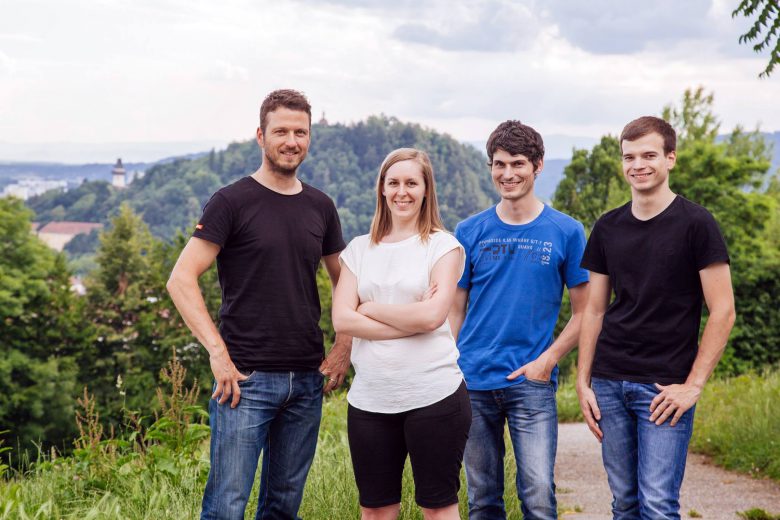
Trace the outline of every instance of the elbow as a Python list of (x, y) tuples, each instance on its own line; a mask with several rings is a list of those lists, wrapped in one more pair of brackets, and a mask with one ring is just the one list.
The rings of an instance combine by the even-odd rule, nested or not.
[(340, 313), (334, 309), (332, 316), (332, 322), (335, 333), (342, 334), (353, 335), (350, 327), (348, 321), (341, 311)]
[(447, 318), (447, 314), (440, 316), (434, 316), (429, 319), (423, 320), (420, 324), (420, 332), (427, 333), (434, 332), (443, 325)]

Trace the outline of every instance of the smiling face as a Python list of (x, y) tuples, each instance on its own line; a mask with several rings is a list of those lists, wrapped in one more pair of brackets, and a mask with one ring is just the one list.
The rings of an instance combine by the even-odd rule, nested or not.
[(425, 199), (426, 185), (421, 165), (413, 160), (404, 160), (394, 164), (387, 170), (382, 187), (382, 193), (393, 220), (399, 219), (404, 221), (412, 219), (416, 220), (419, 216), (422, 205)]
[(622, 165), (624, 176), (630, 185), (633, 193), (651, 194), (662, 189), (668, 189), (668, 181), (669, 171), (674, 167), (676, 160), (676, 152), (664, 153), (664, 139), (658, 132), (652, 132), (633, 141), (623, 140), (621, 144), (622, 152)]
[(297, 168), (306, 156), (310, 141), (310, 119), (306, 112), (281, 107), (267, 114), (265, 130), (258, 129), (257, 136), (258, 142), (263, 150), (263, 161), (268, 163), (272, 171), (285, 176), (295, 175)]
[(529, 196), (533, 197), (533, 190), (536, 172), (542, 170), (543, 160), (540, 160), (538, 168), (523, 154), (512, 155), (508, 152), (499, 148), (493, 154), (491, 166), (491, 176), (498, 192), (502, 199), (514, 201)]

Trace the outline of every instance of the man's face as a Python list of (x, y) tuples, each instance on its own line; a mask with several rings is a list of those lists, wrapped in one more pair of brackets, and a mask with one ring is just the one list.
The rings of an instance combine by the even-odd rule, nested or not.
[(647, 194), (653, 193), (664, 186), (668, 186), (668, 179), (669, 171), (674, 167), (676, 160), (676, 155), (674, 151), (665, 155), (664, 150), (663, 136), (655, 132), (653, 132), (633, 141), (624, 140), (621, 144), (622, 150), (622, 164), (624, 176), (630, 185), (633, 192), (639, 192)]
[(257, 135), (258, 144), (263, 148), (264, 162), (267, 161), (272, 170), (283, 175), (295, 175), (297, 168), (306, 157), (310, 141), (310, 120), (307, 113), (281, 107), (267, 114), (265, 132), (258, 128)]
[[(512, 155), (502, 149), (497, 149), (493, 155), (491, 166), (491, 176), (501, 198), (507, 200), (519, 200), (527, 196), (533, 196), (533, 188), (537, 169), (524, 154)], [(543, 165), (541, 160), (538, 169), (540, 172)]]

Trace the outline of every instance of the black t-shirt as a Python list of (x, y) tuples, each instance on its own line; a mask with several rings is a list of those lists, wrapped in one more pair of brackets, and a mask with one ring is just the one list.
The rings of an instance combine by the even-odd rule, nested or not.
[(302, 191), (294, 195), (283, 195), (265, 187), (251, 177), (245, 177), (215, 193), (204, 207), (203, 214), (193, 236), (222, 246), (216, 260), (222, 295), (220, 332), (238, 369), (276, 371), (317, 369), (323, 358), (323, 337), (318, 324), (321, 312), (316, 281), (316, 273), (321, 257), (341, 251), (345, 246), (336, 209), (332, 201), (323, 193), (304, 183)]
[(662, 212), (645, 222), (633, 217), (630, 202), (603, 215), (595, 224), (585, 250), (581, 266), (591, 271), (609, 276), (615, 298), (607, 308), (597, 343), (592, 373), (595, 377), (644, 383), (683, 383), (688, 376), (697, 352), (703, 297), (699, 271), (711, 264), (730, 261), (725, 242), (716, 222), (706, 209), (679, 196)]

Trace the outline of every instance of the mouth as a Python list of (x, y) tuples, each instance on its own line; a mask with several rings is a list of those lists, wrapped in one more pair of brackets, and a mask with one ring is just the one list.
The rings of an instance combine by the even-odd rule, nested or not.
[(652, 173), (653, 172), (645, 172), (643, 173), (634, 173), (630, 175), (633, 178), (639, 180), (643, 180), (649, 177)]
[(506, 189), (509, 190), (513, 189), (517, 187), (521, 184), (521, 181), (500, 181), (499, 183), (501, 187)]
[(413, 201), (393, 201), (393, 204), (400, 209), (405, 209), (410, 207), (413, 203)]
[(281, 151), (280, 154), (283, 157), (289, 158), (293, 158), (297, 157), (300, 153), (299, 151), (289, 150), (285, 151)]

